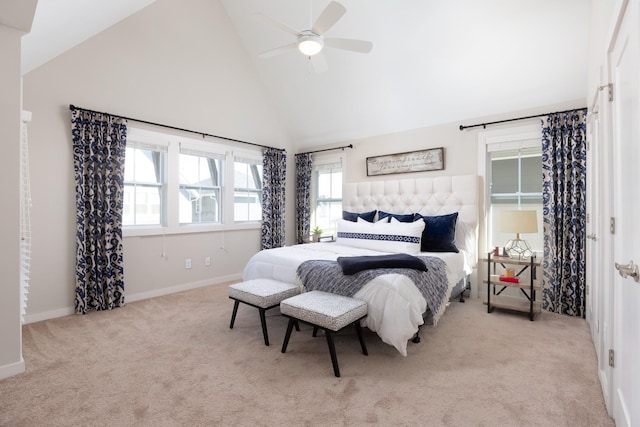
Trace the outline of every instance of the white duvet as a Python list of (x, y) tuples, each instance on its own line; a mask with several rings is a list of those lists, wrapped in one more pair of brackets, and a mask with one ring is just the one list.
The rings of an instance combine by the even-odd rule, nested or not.
[[(368, 316), (363, 320), (363, 325), (376, 332), (384, 342), (395, 347), (402, 355), (406, 356), (407, 341), (412, 338), (424, 322), (422, 315), (426, 310), (426, 301), (412, 281), (406, 276), (398, 274), (386, 274), (375, 278), (354, 295), (354, 298), (366, 301), (368, 305)], [(303, 262), (311, 259), (336, 260), (338, 256), (383, 255), (382, 252), (331, 243), (309, 243), (260, 251), (251, 258), (243, 272), (243, 281), (259, 278), (268, 278), (288, 283), (297, 284), (296, 268)], [(455, 285), (472, 271), (465, 251), (459, 253), (421, 253), (417, 255), (427, 255), (439, 257), (445, 261), (448, 284), (447, 300)], [(443, 313), (434, 313), (434, 322)]]

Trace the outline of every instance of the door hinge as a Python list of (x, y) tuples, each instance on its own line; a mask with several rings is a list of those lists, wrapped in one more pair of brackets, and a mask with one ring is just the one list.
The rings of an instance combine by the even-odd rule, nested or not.
[(611, 367), (615, 367), (614, 360), (614, 351), (613, 349), (609, 349), (609, 366)]
[(586, 223), (589, 223), (590, 221), (590, 214), (588, 213), (586, 213)]
[(611, 234), (615, 234), (615, 219), (616, 218), (612, 217), (610, 219), (610, 232)]
[(613, 101), (613, 84), (611, 83), (607, 83), (609, 84), (599, 86), (598, 89), (598, 90), (602, 90), (606, 88), (608, 93), (608, 101), (611, 102)]

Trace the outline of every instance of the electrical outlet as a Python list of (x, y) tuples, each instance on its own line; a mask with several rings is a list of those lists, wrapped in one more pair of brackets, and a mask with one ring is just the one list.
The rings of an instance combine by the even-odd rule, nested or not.
[(191, 259), (185, 259), (185, 269), (191, 269), (192, 267), (191, 263)]
[(211, 264), (211, 259), (208, 255), (206, 258), (205, 256), (205, 266), (210, 266)]

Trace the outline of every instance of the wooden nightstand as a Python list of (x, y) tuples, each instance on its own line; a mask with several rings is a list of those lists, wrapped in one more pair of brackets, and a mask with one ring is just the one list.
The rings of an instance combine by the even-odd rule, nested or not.
[[(483, 281), (487, 286), (487, 296), (485, 302), (487, 305), (487, 312), (491, 313), (495, 308), (506, 309), (528, 313), (531, 321), (533, 321), (536, 314), (541, 312), (541, 302), (536, 299), (537, 292), (541, 292), (541, 287), (537, 277), (537, 269), (540, 265), (535, 256), (521, 259), (514, 259), (504, 256), (494, 256), (491, 251), (482, 261), (487, 261), (487, 278)], [(500, 280), (500, 276), (504, 276), (507, 269), (513, 267), (515, 271), (514, 276), (519, 282), (506, 281)], [(503, 291), (508, 288), (517, 288), (521, 291), (519, 297), (501, 295)], [(529, 269), (529, 280), (519, 280), (521, 275)]]

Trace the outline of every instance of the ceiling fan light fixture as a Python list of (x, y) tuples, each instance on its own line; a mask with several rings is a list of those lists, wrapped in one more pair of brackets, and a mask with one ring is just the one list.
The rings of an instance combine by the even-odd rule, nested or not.
[(322, 37), (312, 32), (307, 32), (305, 31), (298, 37), (297, 46), (300, 52), (306, 56), (311, 56), (315, 55), (321, 51), (324, 45)]

